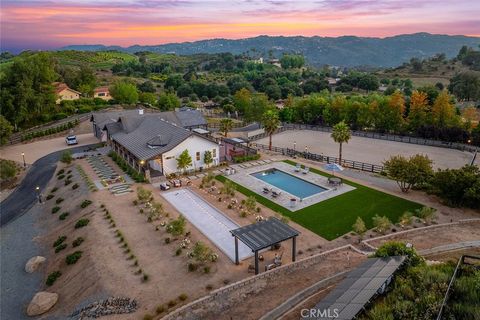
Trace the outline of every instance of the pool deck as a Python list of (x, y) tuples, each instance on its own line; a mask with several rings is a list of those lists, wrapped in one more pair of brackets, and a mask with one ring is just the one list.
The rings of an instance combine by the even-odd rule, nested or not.
[[(240, 226), (204, 200), (198, 195), (190, 189), (183, 188), (161, 193), (161, 195), (177, 209), (191, 223), (198, 229), (223, 252), (235, 263), (235, 253), (234, 238), (229, 231), (240, 227)], [(239, 241), (239, 257), (241, 261), (253, 255), (252, 251), (243, 243)]]
[[(335, 187), (329, 186), (327, 177), (322, 176), (312, 172), (304, 173), (295, 171), (295, 167), (283, 162), (279, 161), (265, 164), (254, 165), (245, 167), (237, 165), (232, 166), (236, 171), (235, 173), (227, 176), (231, 180), (251, 190), (292, 211), (296, 211), (355, 189), (354, 187), (345, 184)], [(326, 191), (302, 199), (252, 176), (251, 174), (254, 173), (267, 170), (273, 168), (283, 171), (291, 175), (327, 189)], [(263, 188), (266, 188), (281, 192), (281, 194), (275, 198), (270, 194), (263, 193)], [(293, 208), (290, 201), (294, 198), (298, 200)]]

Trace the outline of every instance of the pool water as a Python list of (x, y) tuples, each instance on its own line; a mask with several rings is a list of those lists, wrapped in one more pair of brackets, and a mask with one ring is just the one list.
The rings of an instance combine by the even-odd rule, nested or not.
[(316, 194), (326, 191), (327, 189), (317, 185), (304, 180), (280, 170), (276, 169), (271, 169), (259, 172), (251, 174), (252, 176), (278, 188), (286, 192), (303, 199)]

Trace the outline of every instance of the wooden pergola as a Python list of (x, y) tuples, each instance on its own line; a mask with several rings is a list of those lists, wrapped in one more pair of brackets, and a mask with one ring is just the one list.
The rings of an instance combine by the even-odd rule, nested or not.
[(255, 274), (259, 274), (259, 257), (258, 253), (259, 251), (275, 245), (286, 240), (292, 239), (292, 261), (295, 261), (296, 257), (296, 237), (300, 234), (298, 231), (274, 217), (271, 217), (270, 219), (262, 221), (236, 229), (230, 231), (235, 240), (235, 262), (238, 266), (239, 262), (238, 239), (246, 245), (255, 253)]

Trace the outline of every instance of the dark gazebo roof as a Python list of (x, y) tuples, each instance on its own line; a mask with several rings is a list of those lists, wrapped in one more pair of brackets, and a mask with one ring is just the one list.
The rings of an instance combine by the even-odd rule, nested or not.
[(262, 221), (233, 230), (229, 231), (236, 237), (249, 247), (253, 251), (257, 251), (294, 237), (298, 236), (299, 232), (288, 225), (273, 217), (269, 219)]

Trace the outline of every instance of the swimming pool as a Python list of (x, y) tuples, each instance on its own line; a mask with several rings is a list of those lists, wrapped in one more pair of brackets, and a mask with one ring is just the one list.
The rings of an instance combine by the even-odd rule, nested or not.
[(315, 184), (309, 182), (297, 177), (280, 170), (274, 168), (259, 172), (253, 173), (250, 175), (293, 195), (303, 199), (316, 194), (326, 191), (327, 189)]

